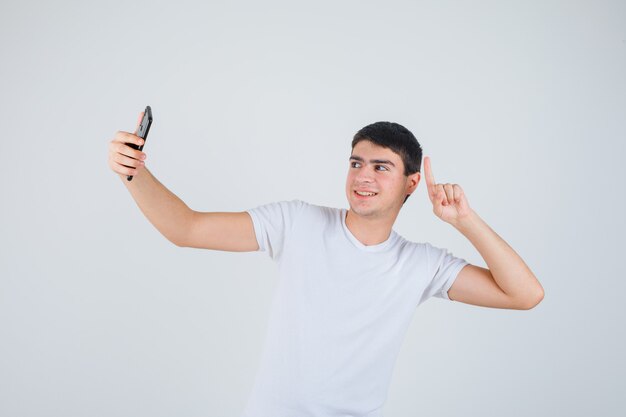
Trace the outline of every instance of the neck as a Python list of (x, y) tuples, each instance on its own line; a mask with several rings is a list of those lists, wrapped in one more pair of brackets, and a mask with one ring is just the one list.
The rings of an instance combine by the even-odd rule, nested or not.
[(367, 217), (359, 215), (350, 208), (347, 212), (345, 221), (347, 227), (350, 231), (363, 245), (370, 246), (379, 244), (385, 242), (389, 237), (391, 233), (393, 225), (397, 217), (398, 213), (396, 212), (394, 216), (376, 217)]

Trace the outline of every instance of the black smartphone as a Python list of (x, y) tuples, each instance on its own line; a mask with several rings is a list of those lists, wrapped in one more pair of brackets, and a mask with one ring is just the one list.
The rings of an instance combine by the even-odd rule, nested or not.
[[(142, 150), (148, 135), (153, 119), (151, 108), (150, 106), (146, 106), (142, 120), (137, 130), (136, 135), (143, 139), (144, 143), (142, 145), (138, 145), (131, 143), (126, 144), (133, 148), (141, 151)], [(128, 181), (131, 181), (134, 176), (130, 175), (126, 177)]]

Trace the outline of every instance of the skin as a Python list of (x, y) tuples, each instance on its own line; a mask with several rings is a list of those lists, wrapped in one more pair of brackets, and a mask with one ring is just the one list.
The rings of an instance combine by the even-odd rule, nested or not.
[[(387, 240), (407, 194), (412, 194), (418, 186), (421, 176), (419, 172), (408, 176), (404, 176), (404, 165), (400, 156), (389, 149), (375, 144), (364, 139), (353, 148), (351, 156), (361, 157), (365, 161), (358, 161), (350, 160), (345, 189), (350, 208), (346, 218), (346, 225), (353, 235), (365, 245), (376, 245)], [(360, 201), (354, 194), (354, 189), (361, 189), (372, 190), (379, 193), (375, 197)], [(384, 163), (371, 163), (370, 160), (388, 160), (396, 166)]]
[[(434, 214), (443, 221), (452, 225), (472, 243), (487, 264), (488, 268), (471, 265), (464, 266), (448, 293), (450, 299), (479, 306), (515, 309), (530, 309), (537, 305), (544, 297), (543, 287), (519, 255), (471, 209), (462, 188), (457, 184), (437, 184), (432, 173), (430, 158), (424, 157), (424, 174)], [(350, 208), (347, 213), (346, 224), (351, 233), (365, 245), (377, 245), (387, 240), (407, 194), (412, 194), (418, 186), (421, 176), (420, 172), (405, 177), (403, 163), (399, 155), (388, 149), (367, 141), (361, 141), (354, 147), (351, 157), (359, 157), (359, 161), (350, 160), (346, 184), (346, 193)], [(146, 153), (130, 148), (127, 143), (143, 144), (135, 134), (119, 131), (109, 145), (109, 165), (122, 179), (137, 199), (154, 201), (142, 207), (152, 207), (146, 214), (160, 230), (166, 230), (173, 206), (159, 203), (166, 197), (183, 212), (190, 210), (185, 204), (166, 190), (168, 194), (152, 192), (158, 182), (151, 176), (143, 175)], [(226, 250), (251, 251), (258, 248), (250, 218), (245, 214), (243, 220), (247, 229), (235, 238), (231, 246), (224, 246), (224, 241), (206, 243), (207, 232), (200, 233), (196, 247)], [(239, 229), (239, 213), (227, 213), (229, 217), (220, 219), (219, 224), (231, 232)], [(213, 231), (216, 223), (215, 215), (225, 213), (198, 213), (202, 216), (199, 228), (204, 224)], [(360, 199), (353, 193), (355, 189), (371, 190), (378, 193), (374, 198)], [(127, 175), (137, 176), (131, 186), (124, 180)], [(173, 242), (177, 240), (175, 235), (163, 232)], [(181, 230), (175, 217), (176, 225), (171, 230)], [(385, 159), (388, 163), (371, 161)], [(137, 187), (142, 180), (145, 187)], [(137, 125), (142, 117), (140, 112)]]
[[(531, 309), (543, 299), (544, 293), (542, 286), (520, 256), (498, 235), (486, 224), (470, 206), (463, 190), (458, 184), (436, 183), (432, 170), (430, 158), (424, 157), (424, 172), (429, 198), (432, 204), (433, 212), (438, 218), (454, 227), (469, 240), (482, 256), (489, 268), (484, 268), (474, 265), (465, 265), (447, 294), (453, 300), (480, 306), (515, 309)], [(353, 235), (365, 245), (376, 245), (387, 240), (406, 196), (414, 192), (420, 180), (420, 172), (405, 177), (403, 163), (399, 155), (388, 149), (367, 141), (361, 141), (355, 146), (351, 155), (364, 159), (360, 161), (350, 160), (346, 186), (346, 193), (350, 207), (347, 213), (346, 224)], [(378, 192), (377, 196), (367, 199), (360, 199), (354, 195), (354, 189), (363, 189)], [(388, 160), (396, 166), (375, 161), (370, 160)]]
[(430, 157), (424, 157), (424, 170), (429, 197), (433, 206), (433, 213), (443, 221), (450, 224), (469, 240), (480, 254), (489, 268), (484, 268), (469, 264), (461, 270), (455, 282), (448, 292), (449, 297), (453, 300), (476, 305), (501, 308), (528, 309), (534, 308), (544, 297), (543, 288), (531, 270), (511, 246), (503, 239), (471, 208), (463, 190), (458, 184), (437, 184), (432, 171)]
[(126, 144), (133, 143), (139, 146), (144, 144), (144, 140), (136, 135), (143, 116), (145, 112), (140, 112), (137, 121), (135, 130), (133, 134), (119, 130), (109, 144), (109, 154), (108, 163), (111, 169), (124, 179), (129, 175), (136, 176), (140, 174), (145, 167), (145, 160), (147, 156), (145, 152), (134, 149)]

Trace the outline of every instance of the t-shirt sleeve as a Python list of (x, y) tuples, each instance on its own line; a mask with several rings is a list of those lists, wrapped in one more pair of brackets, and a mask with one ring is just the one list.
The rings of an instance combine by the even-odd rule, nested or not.
[(423, 301), (433, 296), (452, 301), (448, 295), (448, 291), (453, 284), (462, 268), (470, 263), (464, 259), (454, 256), (451, 252), (446, 249), (433, 246), (426, 243), (426, 251), (427, 255), (429, 276), (431, 279), (426, 289), (423, 297)]
[(279, 261), (284, 249), (285, 243), (299, 211), (304, 203), (300, 200), (296, 200), (276, 202), (258, 206), (247, 210), (251, 217), (253, 222), (254, 230), (259, 248), (258, 251), (263, 251), (268, 253), (272, 260)]

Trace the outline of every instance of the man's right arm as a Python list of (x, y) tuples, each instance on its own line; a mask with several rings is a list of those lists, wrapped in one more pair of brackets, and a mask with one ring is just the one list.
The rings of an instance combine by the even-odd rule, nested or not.
[[(109, 145), (109, 167), (118, 174), (142, 212), (160, 233), (177, 246), (229, 251), (255, 251), (259, 248), (250, 215), (246, 212), (198, 212), (191, 209), (179, 198), (170, 191), (153, 176), (145, 166), (141, 157), (146, 153), (129, 147), (127, 143), (140, 143), (141, 138), (133, 134), (119, 131)], [(125, 179), (129, 175), (133, 175), (132, 182)]]

